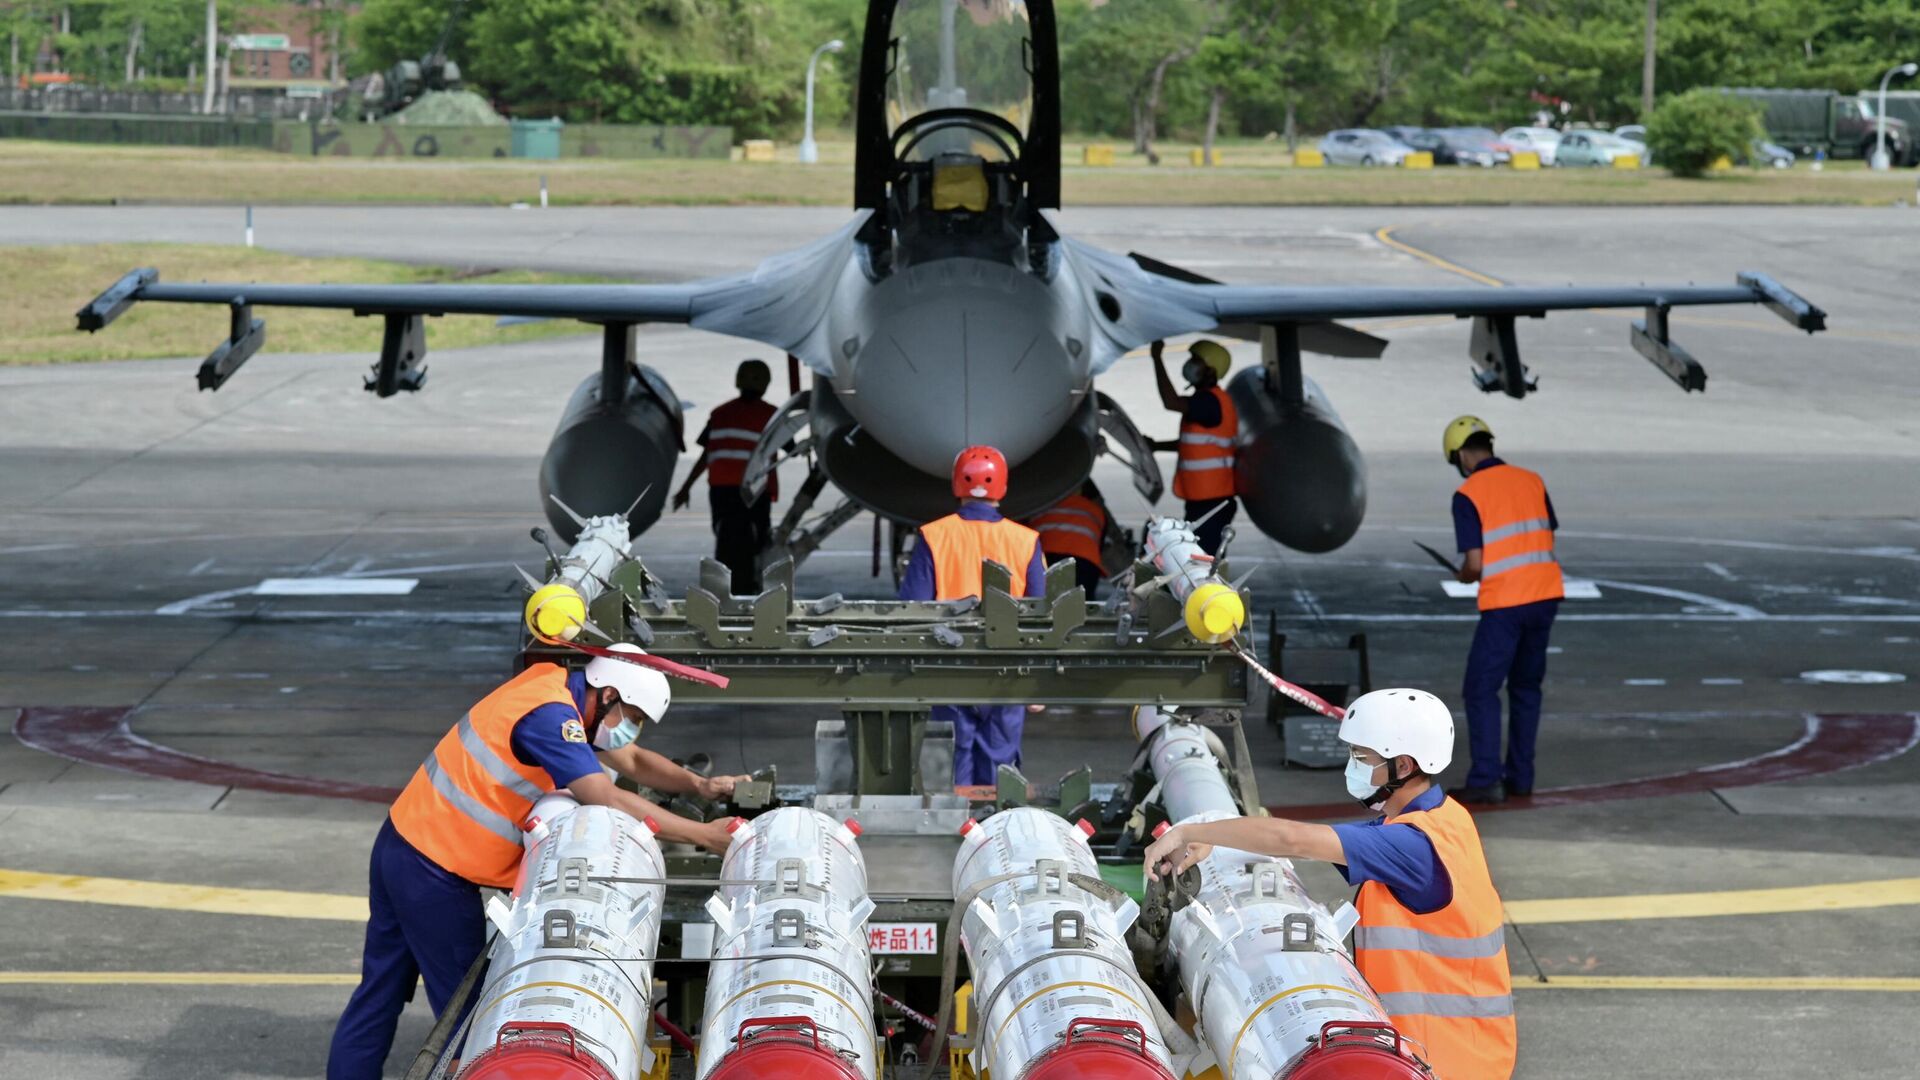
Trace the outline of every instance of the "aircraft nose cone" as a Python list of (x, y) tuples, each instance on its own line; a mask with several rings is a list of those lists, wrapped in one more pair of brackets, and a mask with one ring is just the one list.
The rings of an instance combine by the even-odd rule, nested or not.
[(852, 365), (852, 393), (844, 402), (869, 433), (907, 462), (932, 475), (945, 476), (958, 450), (970, 445), (994, 445), (1016, 465), (1040, 449), (1071, 415), (1084, 366), (1069, 354), (1050, 299), (1017, 295), (1036, 286), (1028, 276), (989, 263), (957, 268), (934, 264), (907, 272), (923, 280), (902, 283), (892, 304), (868, 309), (879, 316)]

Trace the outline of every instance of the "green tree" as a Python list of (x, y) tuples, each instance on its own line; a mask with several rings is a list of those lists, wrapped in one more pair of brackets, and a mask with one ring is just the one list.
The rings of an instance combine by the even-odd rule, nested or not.
[(1759, 104), (1708, 88), (1697, 88), (1661, 101), (1648, 121), (1647, 141), (1656, 161), (1681, 177), (1699, 177), (1723, 157), (1730, 160), (1746, 152), (1752, 141), (1764, 137)]

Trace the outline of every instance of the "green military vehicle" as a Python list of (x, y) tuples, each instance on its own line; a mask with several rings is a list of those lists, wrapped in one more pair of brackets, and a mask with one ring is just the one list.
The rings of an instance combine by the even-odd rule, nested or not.
[[(1730, 88), (1726, 92), (1761, 105), (1764, 111), (1761, 119), (1770, 139), (1806, 157), (1823, 150), (1828, 157), (1839, 159), (1871, 159), (1876, 141), (1876, 118), (1870, 95), (1848, 95), (1832, 90), (1810, 90), (1759, 88)], [(1916, 151), (1909, 122), (1899, 119), (1889, 94), (1889, 117), (1886, 121), (1887, 152), (1894, 163), (1905, 166), (1916, 164)]]

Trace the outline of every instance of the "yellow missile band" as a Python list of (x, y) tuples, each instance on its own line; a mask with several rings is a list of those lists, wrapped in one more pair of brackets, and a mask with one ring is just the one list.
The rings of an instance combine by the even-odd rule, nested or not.
[(1246, 618), (1245, 604), (1238, 592), (1223, 583), (1209, 582), (1193, 590), (1184, 606), (1183, 613), (1186, 627), (1196, 639), (1209, 644), (1216, 644), (1232, 639), (1244, 625)]
[(551, 583), (534, 592), (527, 602), (524, 613), (526, 624), (536, 638), (544, 640), (573, 640), (587, 619), (586, 602), (575, 589), (565, 583)]

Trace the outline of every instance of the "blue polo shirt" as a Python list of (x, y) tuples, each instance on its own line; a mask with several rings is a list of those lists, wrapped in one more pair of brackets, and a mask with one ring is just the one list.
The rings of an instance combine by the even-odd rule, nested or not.
[(583, 717), (588, 689), (583, 672), (575, 671), (568, 674), (567, 683), (573, 707), (557, 702), (538, 706), (516, 721), (510, 736), (510, 743), (516, 757), (521, 763), (544, 768), (556, 788), (563, 788), (580, 778), (603, 770), (588, 741)]
[[(931, 601), (937, 596), (934, 564), (931, 551), (924, 540), (915, 544), (897, 594), (898, 600)], [(1026, 570), (1026, 596), (1042, 598), (1045, 594), (1045, 564), (1040, 545), (1036, 544), (1033, 558)], [(959, 516), (968, 521), (994, 522), (1004, 518), (996, 507), (977, 501), (962, 501), (958, 511)]]
[[(1456, 535), (1456, 549), (1463, 554), (1474, 549), (1483, 547), (1481, 523), (1477, 508), (1463, 492), (1455, 491), (1452, 502), (1452, 513)], [(1473, 471), (1474, 473), (1505, 464), (1501, 459), (1494, 457), (1482, 461)], [(1558, 523), (1550, 495), (1546, 495), (1546, 502), (1550, 527), (1557, 531)]]
[[(1445, 907), (1452, 900), (1452, 881), (1428, 836), (1410, 824), (1385, 824), (1382, 816), (1367, 822), (1339, 824), (1332, 826), (1341, 841), (1346, 860), (1345, 865), (1335, 864), (1349, 883), (1357, 886), (1371, 880), (1385, 885), (1402, 905), (1417, 914), (1428, 914)], [(1412, 800), (1402, 812), (1429, 811), (1438, 807), (1445, 798), (1444, 791), (1435, 785)]]

